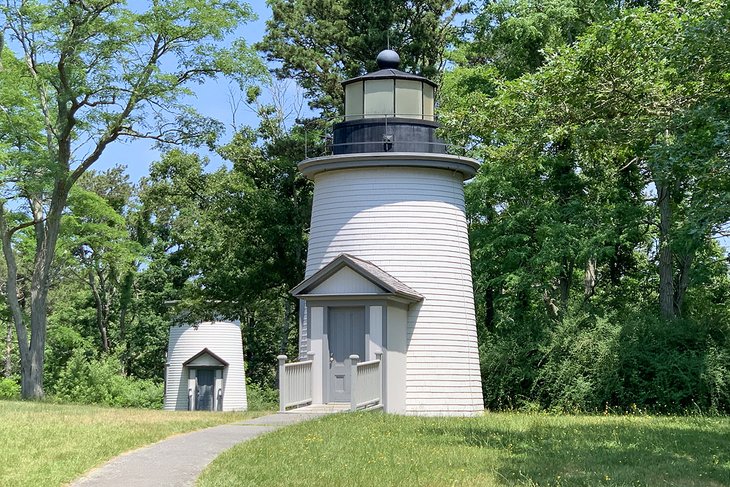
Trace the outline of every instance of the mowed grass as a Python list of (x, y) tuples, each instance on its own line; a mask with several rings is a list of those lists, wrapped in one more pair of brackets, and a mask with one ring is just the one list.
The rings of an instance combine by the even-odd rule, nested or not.
[(488, 413), (478, 418), (432, 418), (402, 417), (372, 413), (335, 415), (286, 428), (237, 446), (217, 458), (199, 478), (198, 486), (360, 486), (581, 486), (730, 486), (730, 418), (619, 416), (563, 416), (542, 414)]
[(54, 486), (70, 482), (92, 468), (99, 465), (121, 453), (162, 439), (175, 434), (253, 417), (262, 413), (206, 413), (107, 408), (103, 407), (10, 401), (0, 401), (0, 486)]

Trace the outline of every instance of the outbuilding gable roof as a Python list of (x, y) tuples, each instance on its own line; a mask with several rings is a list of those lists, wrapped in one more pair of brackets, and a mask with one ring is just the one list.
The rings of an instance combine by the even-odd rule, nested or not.
[(313, 290), (344, 267), (347, 267), (384, 290), (384, 294), (390, 294), (413, 302), (422, 300), (423, 296), (371, 262), (343, 253), (338, 256), (318, 271), (291, 290), (291, 294), (298, 298), (306, 297)]

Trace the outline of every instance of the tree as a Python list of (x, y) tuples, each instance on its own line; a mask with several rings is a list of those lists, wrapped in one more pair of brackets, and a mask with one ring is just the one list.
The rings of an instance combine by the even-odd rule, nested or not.
[[(727, 408), (730, 400), (723, 376), (728, 367), (727, 342), (728, 319), (727, 260), (714, 240), (727, 230), (730, 165), (727, 155), (728, 94), (725, 80), (729, 51), (721, 42), (730, 24), (726, 5), (708, 1), (695, 3), (672, 2), (621, 11), (619, 17), (590, 24), (571, 42), (559, 40), (535, 62), (539, 69), (518, 69), (523, 49), (492, 62), (492, 52), (509, 52), (498, 48), (484, 54), (485, 65), (467, 62), (448, 74), (441, 97), (443, 131), (484, 161), (477, 178), (466, 187), (479, 311), (486, 333), (482, 333), (483, 364), (490, 373), (485, 391), (492, 406), (516, 405), (515, 401), (538, 401), (546, 407), (589, 408), (633, 403), (677, 410), (694, 403), (708, 409)], [(538, 5), (526, 16), (539, 19), (542, 12)], [(514, 26), (528, 21), (509, 17)], [(705, 372), (703, 364), (714, 364)]]
[(275, 0), (270, 2), (273, 18), (267, 22), (267, 36), (255, 47), (266, 53), (268, 60), (282, 63), (274, 72), (280, 78), (293, 78), (304, 88), (312, 106), (323, 110), (330, 115), (337, 110), (342, 101), (341, 81), (376, 69), (375, 60), (376, 54), (389, 45), (400, 53), (403, 69), (412, 70), (428, 77), (435, 77), (443, 67), (445, 50), (456, 38), (458, 29), (453, 25), (457, 16), (468, 11), (469, 3), (458, 1), (417, 0), (404, 2), (365, 0)]
[[(43, 369), (47, 319), (46, 307), (51, 271), (63, 213), (72, 187), (112, 142), (129, 137), (149, 138), (164, 143), (191, 143), (212, 140), (218, 123), (200, 116), (182, 103), (182, 97), (190, 92), (189, 86), (220, 74), (242, 78), (260, 72), (260, 65), (240, 40), (229, 48), (221, 47), (224, 38), (252, 16), (249, 6), (235, 1), (168, 0), (155, 2), (145, 11), (129, 9), (120, 0), (53, 0), (45, 3), (33, 0), (6, 0), (0, 8), (0, 20), (7, 44), (19, 54), (23, 62), (18, 62), (6, 51), (2, 74), (3, 98), (0, 105), (7, 107), (13, 149), (3, 151), (3, 199), (0, 203), (0, 234), (8, 273), (6, 297), (13, 316), (21, 357), (22, 397), (39, 399), (43, 394)], [(33, 229), (35, 244), (30, 292), (30, 317), (25, 317), (17, 297), (17, 253), (15, 235), (23, 228)], [(18, 106), (27, 112), (27, 118), (20, 116)], [(29, 106), (12, 101), (20, 99)]]
[(276, 354), (290, 352), (298, 309), (288, 291), (304, 277), (306, 230), (309, 223), (311, 203), (311, 184), (296, 170), (296, 165), (304, 156), (304, 135), (300, 125), (288, 132), (276, 119), (278, 111), (259, 106), (263, 120), (258, 130), (246, 128), (237, 133), (229, 144), (219, 149), (221, 155), (233, 165), (231, 170), (204, 171), (206, 162), (196, 155), (174, 150), (153, 166), (149, 179), (144, 182), (141, 198), (147, 211), (151, 234), (164, 251), (165, 257), (180, 263), (187, 277), (185, 291), (182, 295), (184, 308), (190, 312), (188, 319), (209, 319), (215, 315), (241, 320), (249, 378), (262, 386), (271, 386)]
[(561, 47), (574, 44), (582, 33), (591, 25), (612, 19), (619, 15), (626, 2), (611, 0), (590, 1), (580, 0), (547, 0), (538, 4), (530, 0), (499, 0), (485, 4), (468, 23), (468, 35), (460, 44), (460, 52), (455, 56), (462, 66), (466, 65), (473, 66), (488, 65), (494, 68), (506, 79), (515, 79), (526, 73), (534, 72), (546, 63), (550, 54)]
[[(141, 253), (141, 246), (130, 238), (125, 219), (103, 198), (97, 194), (77, 186), (72, 191), (69, 197), (69, 205), (70, 213), (64, 217), (62, 236), (59, 246), (68, 262), (67, 267), (69, 273), (88, 286), (94, 301), (96, 312), (96, 321), (102, 352), (109, 353), (113, 346), (110, 336), (110, 327), (113, 312), (117, 314), (119, 342), (123, 344), (125, 332), (125, 300), (119, 295), (123, 293), (127, 281), (134, 272)], [(87, 173), (84, 179), (93, 185), (95, 179), (108, 179)]]

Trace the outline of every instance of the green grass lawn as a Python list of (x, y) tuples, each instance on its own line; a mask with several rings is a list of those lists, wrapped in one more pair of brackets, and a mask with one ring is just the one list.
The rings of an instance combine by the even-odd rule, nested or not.
[(374, 413), (336, 415), (286, 428), (234, 447), (214, 461), (199, 480), (199, 486), (380, 486), (537, 486), (730, 486), (730, 418), (622, 416), (565, 416), (541, 414), (489, 413), (482, 417), (465, 419), (401, 417)]
[(171, 435), (257, 416), (263, 413), (204, 413), (130, 409), (119, 409), (103, 407), (10, 401), (0, 401), (0, 486), (50, 486), (59, 485), (73, 480), (92, 468), (121, 453), (159, 440)]

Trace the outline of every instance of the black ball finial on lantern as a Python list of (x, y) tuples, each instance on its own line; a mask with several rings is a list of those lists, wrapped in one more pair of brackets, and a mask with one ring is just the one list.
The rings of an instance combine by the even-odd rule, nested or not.
[(400, 64), (400, 58), (397, 52), (391, 49), (387, 49), (380, 52), (377, 56), (376, 60), (377, 64), (380, 69), (397, 69)]

